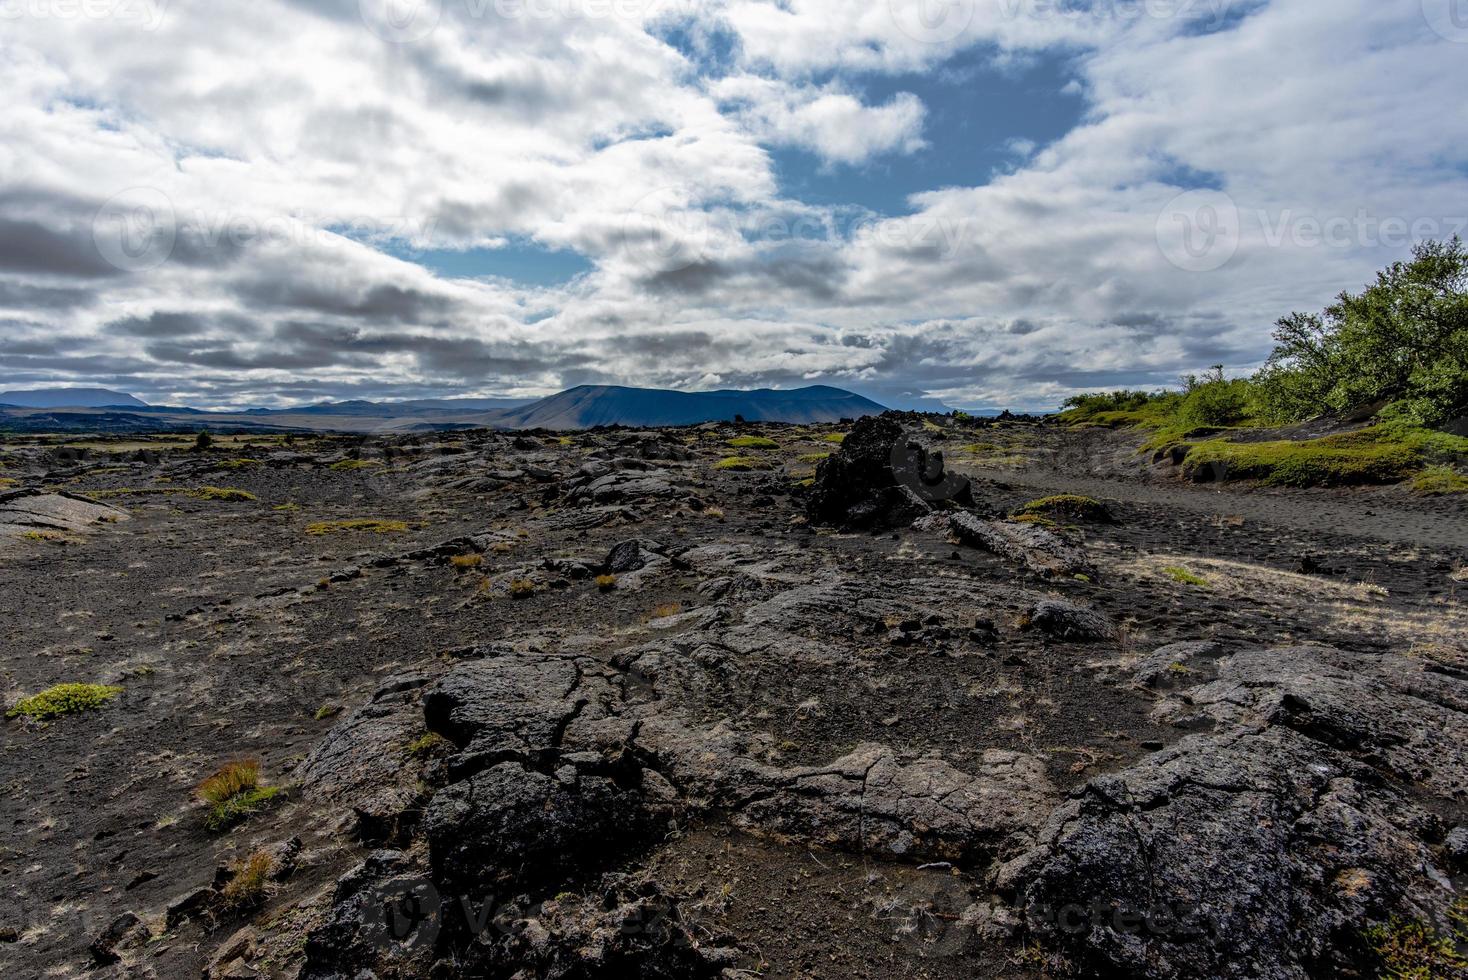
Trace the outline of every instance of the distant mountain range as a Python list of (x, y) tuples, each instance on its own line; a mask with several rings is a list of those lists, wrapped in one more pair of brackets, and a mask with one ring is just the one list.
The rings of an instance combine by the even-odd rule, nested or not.
[(831, 422), (883, 412), (883, 405), (840, 388), (820, 385), (790, 390), (765, 389), (693, 392), (613, 386), (582, 385), (535, 401), (508, 399), (431, 399), (397, 402), (346, 401), (291, 408), (213, 412), (187, 407), (151, 406), (127, 394), (100, 389), (57, 389), (0, 393), (0, 429), (29, 432), (214, 430), (274, 432), (289, 431), (399, 432), (478, 428), (570, 430), (617, 424), (634, 427), (672, 426), (736, 419), (801, 423)]
[(109, 407), (113, 406), (146, 407), (146, 403), (128, 394), (101, 388), (62, 388), (58, 389), (19, 390), (0, 392), (0, 405), (5, 405), (34, 408), (81, 407)]

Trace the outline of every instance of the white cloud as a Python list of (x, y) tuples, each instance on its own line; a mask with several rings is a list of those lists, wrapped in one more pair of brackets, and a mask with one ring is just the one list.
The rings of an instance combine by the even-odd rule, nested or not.
[[(388, 44), (361, 23), (354, 3), (261, 2), (228, 6), (173, 0), (153, 32), (134, 20), (9, 19), (0, 54), (0, 357), (8, 381), (115, 381), (211, 401), (463, 386), (480, 393), (542, 391), (589, 379), (670, 385), (841, 382), (923, 388), (962, 403), (1049, 405), (1076, 387), (1156, 381), (1219, 361), (1246, 368), (1266, 351), (1271, 320), (1290, 309), (1316, 306), (1405, 252), (1408, 238), (1450, 233), (1468, 206), (1468, 119), (1454, 109), (1468, 74), (1463, 48), (1432, 33), (1414, 7), (1356, 0), (1177, 5), (1188, 17), (1125, 14), (1164, 6), (1117, 4), (1080, 18), (1028, 0), (952, 0), (963, 24), (920, 21), (901, 3), (730, 0), (682, 16), (700, 38), (731, 32), (733, 72), (716, 78), (659, 39), (669, 11), (554, 3), (508, 19), (492, 4), (446, 3), (444, 21), (417, 43)], [(917, 196), (912, 215), (872, 225), (864, 209), (792, 200), (772, 166), (769, 147), (803, 147), (833, 170), (922, 163), (927, 109), (913, 94), (867, 99), (859, 73), (937, 71), (955, 51), (977, 47), (1002, 58), (1068, 56), (1088, 104), (1085, 123), (1050, 146), (1010, 139), (1015, 168), (978, 187), (941, 187)], [(491, 247), (522, 240), (581, 252), (595, 268), (566, 286), (442, 279), (372, 246)], [(89, 226), (102, 200), (137, 187), (165, 193), (178, 243), (167, 263), (127, 275), (99, 263)], [(1159, 218), (1179, 192), (1201, 183), (1227, 192), (1240, 217), (1235, 255), (1218, 270), (1178, 269), (1158, 244)]]

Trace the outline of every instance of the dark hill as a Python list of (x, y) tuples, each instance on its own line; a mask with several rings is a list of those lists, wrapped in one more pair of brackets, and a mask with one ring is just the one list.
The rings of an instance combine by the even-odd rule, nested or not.
[(736, 414), (749, 421), (775, 421), (799, 423), (831, 422), (881, 413), (885, 407), (846, 390), (827, 386), (814, 386), (791, 390), (762, 389), (749, 391), (728, 390), (692, 392), (583, 384), (522, 407), (484, 414), (483, 423), (503, 428), (586, 429), (597, 425), (669, 426), (735, 419)]

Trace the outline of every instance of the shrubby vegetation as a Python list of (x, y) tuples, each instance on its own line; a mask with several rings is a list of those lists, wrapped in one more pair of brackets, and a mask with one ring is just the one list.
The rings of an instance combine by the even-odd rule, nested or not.
[[(1455, 492), (1462, 480), (1447, 463), (1465, 458), (1468, 440), (1432, 430), (1468, 416), (1468, 252), (1457, 237), (1450, 242), (1428, 242), (1416, 247), (1410, 261), (1395, 263), (1359, 294), (1344, 292), (1321, 314), (1293, 313), (1276, 322), (1275, 347), (1264, 367), (1251, 378), (1225, 378), (1221, 365), (1200, 376), (1184, 376), (1180, 392), (1119, 391), (1077, 396), (1067, 400), (1061, 419), (1078, 424), (1143, 427), (1155, 431), (1146, 448), (1178, 451), (1188, 471), (1297, 486), (1398, 481), (1437, 463), (1423, 492)], [(1234, 442), (1228, 430), (1304, 422), (1328, 414), (1374, 421), (1370, 427), (1317, 439)]]

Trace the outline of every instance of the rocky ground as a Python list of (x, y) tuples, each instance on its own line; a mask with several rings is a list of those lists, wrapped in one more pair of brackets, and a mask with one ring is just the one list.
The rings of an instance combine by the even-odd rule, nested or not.
[[(1214, 977), (1352, 977), (1429, 961), (1427, 976), (1452, 976), (1468, 850), (1468, 506), (1393, 489), (1294, 491), (1192, 485), (1137, 453), (1135, 436), (1032, 422), (889, 415), (853, 426), (710, 425), (673, 430), (236, 440), (198, 452), (171, 442), (10, 438), (0, 455), (0, 682), (6, 707), (61, 682), (122, 688), (93, 711), (5, 721), (0, 759), (0, 975), (22, 977)], [(198, 789), (222, 765), (250, 759), (268, 792), (222, 825)], [(1099, 507), (1063, 501), (1011, 517), (1034, 499), (1069, 492), (1096, 497)]]

